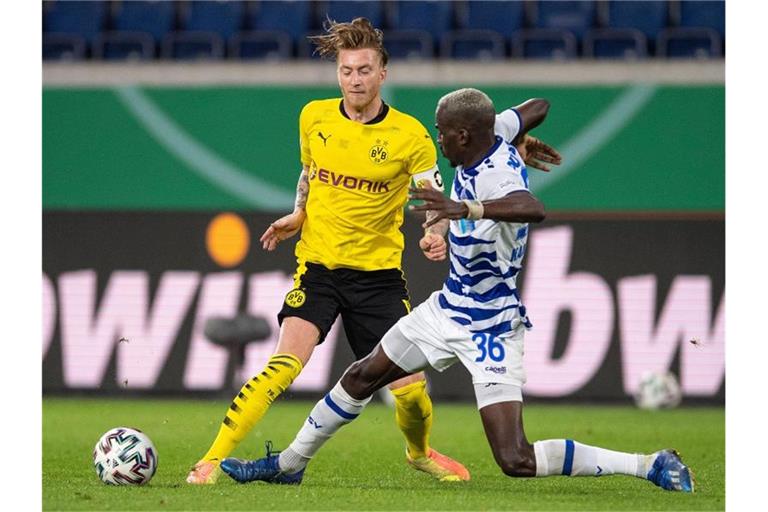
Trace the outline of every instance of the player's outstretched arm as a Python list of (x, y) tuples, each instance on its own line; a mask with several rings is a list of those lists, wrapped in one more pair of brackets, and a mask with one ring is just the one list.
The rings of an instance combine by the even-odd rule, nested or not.
[[(419, 246), (426, 258), (432, 261), (441, 261), (445, 259), (447, 255), (447, 244), (445, 239), (445, 235), (449, 227), (449, 219), (443, 218), (436, 218), (438, 214), (436, 212), (426, 211), (425, 235), (419, 240)], [(438, 190), (442, 192), (443, 188), (443, 182), (438, 169), (436, 165), (434, 168), (428, 171), (413, 176), (415, 185), (418, 188)], [(436, 222), (431, 222), (433, 218)]]
[(445, 235), (449, 226), (449, 219), (445, 218), (437, 218), (439, 213), (431, 211), (427, 211), (426, 216), (426, 221), (423, 226), (425, 227), (425, 233), (419, 242), (420, 247), (427, 259), (434, 261), (441, 261), (445, 259), (447, 255), (447, 244), (445, 239)]
[(294, 211), (286, 216), (282, 217), (271, 224), (260, 238), (264, 249), (268, 251), (273, 251), (281, 241), (294, 236), (301, 228), (306, 217), (306, 206), (309, 190), (308, 168), (304, 165), (297, 186), (297, 191)]
[(506, 110), (496, 116), (496, 130), (506, 140), (514, 144), (528, 167), (535, 168), (547, 172), (551, 170), (548, 164), (559, 165), (562, 161), (561, 155), (551, 146), (528, 134), (528, 132), (542, 123), (548, 114), (549, 108), (549, 103), (546, 99), (532, 98), (517, 106)]
[(425, 201), (422, 205), (409, 207), (414, 211), (425, 211), (429, 210), (437, 212), (433, 219), (422, 224), (425, 228), (442, 219), (448, 219), (455, 220), (464, 218), (473, 220), (488, 219), (504, 222), (542, 222), (545, 217), (544, 205), (534, 196), (527, 191), (516, 191), (502, 198), (488, 201), (467, 201), (455, 202), (438, 191), (429, 189), (410, 188), (410, 199)]
[(548, 100), (541, 98), (532, 98), (513, 108), (519, 114), (521, 126), (519, 131), (513, 142), (516, 144), (523, 139), (524, 135), (538, 126), (544, 121), (550, 108), (550, 104)]
[(532, 167), (548, 173), (552, 169), (546, 164), (560, 165), (562, 162), (562, 157), (559, 152), (547, 144), (535, 137), (529, 134), (525, 134), (522, 139), (516, 145), (518, 152), (528, 167)]

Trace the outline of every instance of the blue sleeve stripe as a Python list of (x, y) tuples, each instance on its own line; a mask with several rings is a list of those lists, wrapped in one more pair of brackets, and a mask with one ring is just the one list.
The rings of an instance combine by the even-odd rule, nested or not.
[(336, 413), (344, 419), (353, 420), (359, 415), (356, 414), (352, 414), (345, 411), (340, 407), (331, 399), (329, 394), (327, 394), (324, 399), (326, 404)]
[(524, 128), (522, 119), (518, 111), (514, 108), (513, 108), (509, 110), (511, 110), (517, 115), (519, 123), (519, 127), (518, 134), (522, 132), (523, 132), (523, 128)]
[(574, 444), (573, 440), (567, 439), (565, 441), (565, 455), (562, 473), (562, 475), (570, 476), (572, 471), (573, 460), (574, 454)]

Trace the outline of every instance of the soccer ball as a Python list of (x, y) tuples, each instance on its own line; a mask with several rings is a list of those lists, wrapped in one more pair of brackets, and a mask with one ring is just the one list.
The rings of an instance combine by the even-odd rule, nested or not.
[(151, 440), (141, 430), (125, 427), (118, 427), (110, 430), (100, 437), (93, 451), (93, 460), (95, 469), (98, 476), (104, 483), (112, 485), (142, 485), (150, 481), (156, 470), (158, 463), (157, 452)]
[(674, 408), (680, 404), (682, 397), (682, 393), (677, 379), (673, 373), (665, 372), (647, 372), (642, 377), (637, 391), (634, 398), (636, 405), (640, 408), (653, 410), (663, 408)]

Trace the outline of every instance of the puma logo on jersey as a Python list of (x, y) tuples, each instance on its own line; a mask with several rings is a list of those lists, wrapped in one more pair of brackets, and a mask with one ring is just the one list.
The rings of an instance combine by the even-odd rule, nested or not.
[(389, 192), (390, 181), (373, 181), (352, 176), (348, 176), (323, 169), (319, 169), (317, 173), (317, 180), (321, 182), (329, 184), (336, 187), (341, 187), (352, 190), (363, 190), (376, 193), (383, 192)]
[(318, 132), (318, 136), (323, 140), (324, 146), (324, 148), (327, 144), (327, 140), (333, 135), (331, 134), (330, 133), (327, 137), (322, 134), (322, 132)]

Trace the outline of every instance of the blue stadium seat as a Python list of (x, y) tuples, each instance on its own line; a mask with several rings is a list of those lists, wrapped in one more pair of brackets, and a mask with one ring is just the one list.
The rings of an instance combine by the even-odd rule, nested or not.
[(576, 57), (578, 44), (575, 35), (568, 30), (548, 29), (525, 29), (517, 32), (513, 37), (513, 56), (521, 58), (562, 60)]
[(657, 41), (658, 55), (673, 58), (718, 58), (722, 56), (722, 45), (718, 32), (712, 28), (678, 27), (673, 27), (662, 30)]
[(149, 34), (158, 45), (165, 35), (174, 29), (176, 2), (156, 1), (122, 1), (118, 5), (114, 18), (114, 31), (131, 32), (143, 32)]
[(644, 34), (648, 40), (655, 41), (660, 31), (668, 25), (669, 4), (665, 1), (641, 0), (640, 1), (613, 0), (607, 3), (606, 27), (620, 29), (632, 28), (638, 30)]
[(75, 34), (57, 33), (43, 34), (42, 51), (42, 56), (45, 61), (56, 60), (68, 61), (71, 60), (80, 60), (86, 57), (86, 41), (82, 36)]
[(583, 55), (588, 58), (605, 59), (638, 59), (647, 57), (647, 38), (640, 30), (627, 28), (621, 29), (603, 28), (605, 29), (592, 29), (585, 34)]
[(534, 25), (536, 28), (569, 30), (580, 41), (588, 29), (593, 27), (596, 20), (596, 14), (595, 1), (576, 1), (572, 0), (562, 1), (546, 1), (540, 0), (535, 5)]
[(438, 43), (444, 34), (453, 28), (453, 2), (434, 0), (424, 0), (420, 1), (397, 1), (391, 5), (391, 29), (396, 30), (419, 30), (428, 32), (432, 37), (434, 43)]
[(149, 33), (143, 32), (124, 32), (105, 32), (100, 34), (94, 39), (93, 48), (93, 57), (97, 59), (112, 60), (146, 60), (155, 58), (155, 42), (153, 38)]
[(680, 27), (700, 27), (711, 28), (718, 32), (721, 39), (725, 37), (725, 1), (697, 1), (686, 0), (679, 2), (680, 16)]
[(363, 0), (344, 1), (330, 0), (332, 1), (323, 2), (318, 5), (319, 25), (327, 18), (340, 22), (347, 22), (359, 17), (365, 17), (377, 28), (382, 28), (384, 19), (382, 2), (377, 1)]
[(215, 32), (207, 31), (183, 31), (181, 32), (173, 32), (165, 36), (162, 45), (161, 57), (165, 59), (178, 60), (211, 60), (224, 58), (224, 41), (221, 35)]
[(216, 32), (223, 40), (227, 40), (242, 29), (245, 19), (245, 2), (236, 0), (226, 1), (202, 1), (196, 0), (186, 3), (187, 7), (183, 12), (180, 24), (182, 29), (186, 31), (207, 32)]
[(313, 29), (312, 22), (312, 3), (299, 0), (282, 0), (280, 1), (261, 1), (250, 12), (247, 26), (248, 30), (258, 30), (281, 31), (286, 33), (296, 42), (305, 37), (308, 32)]
[(523, 28), (525, 19), (525, 3), (517, 1), (503, 1), (475, 0), (466, 2), (459, 18), (459, 26), (464, 29), (493, 30), (507, 37), (517, 30)]
[(390, 30), (385, 32), (384, 37), (384, 45), (391, 59), (430, 59), (434, 57), (434, 40), (429, 32), (421, 30)]
[(497, 32), (492, 30), (462, 30), (449, 32), (443, 37), (441, 53), (443, 57), (458, 59), (471, 59), (486, 60), (501, 59), (505, 57), (505, 41), (503, 36)]
[(43, 33), (75, 34), (80, 36), (87, 44), (91, 44), (104, 27), (106, 23), (108, 11), (107, 1), (58, 1), (54, 2), (46, 2), (43, 12)]
[(234, 35), (229, 42), (229, 55), (233, 58), (248, 60), (283, 60), (290, 59), (292, 55), (292, 41), (290, 36), (286, 32), (278, 31), (264, 31), (258, 31), (242, 32)]

